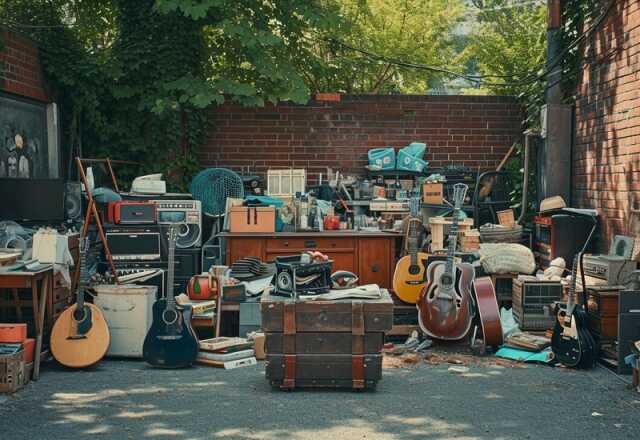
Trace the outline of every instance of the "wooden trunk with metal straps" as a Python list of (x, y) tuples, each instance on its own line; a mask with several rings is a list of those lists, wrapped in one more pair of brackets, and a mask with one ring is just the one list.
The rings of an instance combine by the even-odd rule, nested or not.
[(377, 300), (334, 300), (330, 301), (310, 300), (295, 300), (265, 293), (261, 301), (262, 327), (266, 335), (265, 347), (266, 353), (266, 376), (272, 385), (284, 389), (292, 389), (302, 387), (348, 387), (356, 389), (374, 388), (382, 376), (382, 350), (385, 332), (391, 329), (393, 322), (393, 302), (387, 291), (383, 290), (382, 298)]

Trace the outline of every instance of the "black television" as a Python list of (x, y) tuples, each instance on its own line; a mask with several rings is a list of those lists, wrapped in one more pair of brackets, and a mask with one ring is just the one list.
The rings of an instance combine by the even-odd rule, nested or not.
[(1, 178), (0, 183), (0, 220), (28, 221), (41, 222), (52, 222), (63, 221), (65, 217), (64, 190), (65, 186), (63, 179), (31, 179)]

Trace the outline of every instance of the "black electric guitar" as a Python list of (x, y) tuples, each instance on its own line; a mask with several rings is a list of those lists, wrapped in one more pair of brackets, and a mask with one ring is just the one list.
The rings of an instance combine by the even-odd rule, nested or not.
[(174, 296), (173, 288), (174, 282), (174, 269), (175, 245), (177, 234), (177, 227), (172, 225), (169, 232), (169, 254), (167, 284), (167, 297), (157, 300), (153, 306), (153, 321), (143, 345), (143, 356), (146, 362), (156, 367), (171, 368), (182, 368), (192, 365), (198, 353), (198, 341), (191, 324), (191, 310), (190, 306), (177, 305)]
[[(585, 308), (574, 301), (577, 277), (577, 269), (582, 253), (582, 251), (575, 256), (573, 263), (571, 284), (566, 305), (557, 304), (555, 309), (556, 321), (553, 332), (551, 344), (555, 359), (566, 366), (574, 368), (590, 368), (595, 363), (597, 351), (595, 342), (588, 328), (588, 318)], [(587, 289), (583, 284), (582, 289)]]

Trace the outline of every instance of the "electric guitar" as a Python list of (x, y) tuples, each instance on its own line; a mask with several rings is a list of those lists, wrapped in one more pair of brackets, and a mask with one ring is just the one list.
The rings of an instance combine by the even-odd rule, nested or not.
[(144, 341), (143, 348), (143, 357), (147, 363), (153, 366), (165, 368), (184, 368), (192, 365), (198, 353), (198, 341), (191, 324), (191, 307), (186, 305), (177, 305), (173, 292), (174, 276), (175, 245), (177, 234), (177, 225), (172, 225), (169, 230), (168, 255), (167, 296), (157, 300), (154, 304), (152, 310), (153, 321)]
[(447, 261), (433, 261), (427, 268), (427, 282), (421, 293), (417, 303), (419, 325), (422, 331), (432, 338), (446, 340), (460, 340), (469, 332), (474, 314), (471, 293), (472, 284), (475, 277), (474, 267), (468, 263), (454, 263), (454, 259), (457, 242), (459, 215), (468, 188), (466, 184), (459, 183), (454, 186), (454, 204), (453, 219), (448, 239)]
[(51, 332), (50, 341), (51, 351), (54, 357), (60, 364), (72, 368), (83, 368), (93, 365), (102, 359), (106, 353), (110, 342), (110, 334), (108, 326), (100, 309), (93, 304), (84, 302), (85, 291), (89, 288), (90, 280), (87, 268), (87, 255), (89, 247), (89, 239), (85, 238), (80, 241), (80, 277), (76, 293), (76, 302), (62, 313), (56, 321)]
[(428, 257), (427, 253), (419, 252), (420, 247), (419, 242), (421, 231), (423, 227), (421, 219), (418, 216), (420, 202), (418, 198), (413, 198), (409, 201), (411, 216), (408, 221), (406, 237), (406, 244), (408, 255), (403, 256), (397, 263), (394, 274), (393, 281), (393, 289), (397, 296), (403, 301), (408, 303), (415, 304), (426, 282), (425, 269), (425, 262)]
[[(556, 303), (555, 313), (557, 318), (553, 330), (551, 345), (556, 360), (568, 367), (581, 368), (588, 368), (594, 364), (596, 356), (596, 344), (588, 329), (588, 319), (586, 311), (582, 306), (575, 304), (574, 299), (577, 277), (577, 266), (583, 252), (579, 252), (575, 257), (573, 262), (571, 283), (566, 306)], [(582, 285), (585, 290), (586, 286)]]

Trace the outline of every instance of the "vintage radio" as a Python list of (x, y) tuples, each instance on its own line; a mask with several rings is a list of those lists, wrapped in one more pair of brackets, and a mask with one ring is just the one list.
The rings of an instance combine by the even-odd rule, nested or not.
[(141, 202), (131, 201), (119, 201), (117, 202), (111, 202), (108, 204), (107, 219), (109, 223), (126, 225), (133, 224), (156, 224), (156, 207), (155, 203), (145, 201)]
[(176, 243), (176, 247), (181, 249), (195, 247), (200, 247), (202, 242), (202, 215), (201, 202), (194, 200), (152, 200), (157, 205), (157, 222), (162, 225), (180, 224)]
[(585, 255), (583, 258), (583, 267), (585, 275), (606, 281), (606, 284), (611, 286), (618, 285), (626, 285), (631, 279), (631, 274), (636, 268), (637, 263), (633, 261), (628, 260), (623, 257), (612, 255)]
[(147, 227), (115, 227), (111, 226), (106, 232), (107, 242), (114, 261), (149, 261), (160, 260), (162, 255), (161, 248), (162, 244), (161, 239), (161, 233), (159, 228), (151, 226)]

